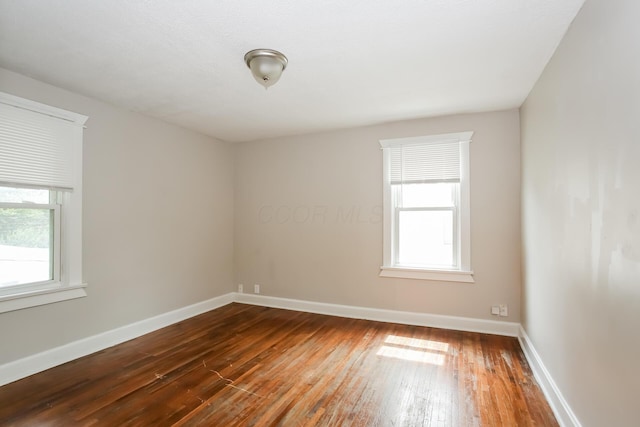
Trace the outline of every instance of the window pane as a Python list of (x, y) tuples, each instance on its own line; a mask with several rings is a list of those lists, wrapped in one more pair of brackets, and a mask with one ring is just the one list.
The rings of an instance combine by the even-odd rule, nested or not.
[(421, 184), (403, 184), (398, 186), (399, 196), (401, 207), (449, 207), (454, 206), (454, 200), (455, 190), (459, 183), (423, 183)]
[(52, 268), (51, 251), (53, 228), (53, 211), (49, 209), (9, 208), (0, 208), (0, 287), (52, 280)]
[(13, 203), (27, 203), (48, 204), (50, 200), (49, 198), (50, 190), (38, 189), (15, 188), (7, 187), (0, 187), (0, 202)]
[(453, 252), (453, 211), (399, 211), (399, 238), (398, 264), (406, 266), (433, 267), (438, 268), (455, 266)]

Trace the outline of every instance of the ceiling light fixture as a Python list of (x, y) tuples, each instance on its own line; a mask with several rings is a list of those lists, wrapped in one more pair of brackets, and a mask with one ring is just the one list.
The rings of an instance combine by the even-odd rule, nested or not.
[(244, 59), (247, 65), (251, 70), (252, 74), (256, 81), (265, 87), (265, 89), (273, 85), (278, 81), (288, 62), (287, 56), (277, 51), (269, 49), (256, 49), (250, 51), (245, 54)]

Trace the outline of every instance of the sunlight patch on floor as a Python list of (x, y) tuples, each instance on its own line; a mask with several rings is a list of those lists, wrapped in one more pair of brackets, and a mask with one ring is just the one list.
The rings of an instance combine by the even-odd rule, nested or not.
[(445, 355), (422, 350), (414, 350), (405, 348), (386, 346), (382, 346), (376, 354), (380, 356), (417, 362), (432, 364), (440, 366), (444, 364), (444, 359)]
[(386, 344), (390, 344), (394, 345), (410, 347), (420, 349), (435, 350), (433, 351), (447, 352), (449, 348), (449, 343), (421, 339), (409, 337), (405, 337), (393, 335), (388, 335), (385, 341)]
[(385, 345), (382, 346), (376, 354), (380, 356), (442, 366), (444, 363), (446, 354), (449, 348), (449, 343), (392, 335), (388, 335), (385, 340)]

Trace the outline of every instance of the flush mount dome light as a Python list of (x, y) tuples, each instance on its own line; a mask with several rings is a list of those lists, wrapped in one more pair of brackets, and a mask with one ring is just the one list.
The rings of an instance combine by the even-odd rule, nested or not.
[(287, 65), (288, 61), (285, 55), (277, 51), (269, 49), (256, 49), (250, 51), (245, 54), (244, 59), (247, 65), (251, 70), (253, 76), (257, 82), (267, 88), (275, 84), (279, 79)]

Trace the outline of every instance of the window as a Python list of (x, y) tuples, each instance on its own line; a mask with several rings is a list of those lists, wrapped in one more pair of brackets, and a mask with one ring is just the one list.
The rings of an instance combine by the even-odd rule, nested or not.
[(0, 92), (0, 312), (13, 310), (85, 296), (81, 267), (82, 181), (82, 130), (87, 117)]
[(0, 187), (0, 286), (5, 292), (16, 286), (35, 284), (59, 280), (60, 260), (58, 247), (60, 231), (59, 221), (60, 217), (60, 206), (56, 202), (57, 195), (55, 191)]
[(380, 141), (383, 151), (384, 199), (384, 258), (380, 276), (466, 282), (473, 282), (470, 259), (469, 155), (469, 144), (473, 131), (449, 134), (386, 140)]

